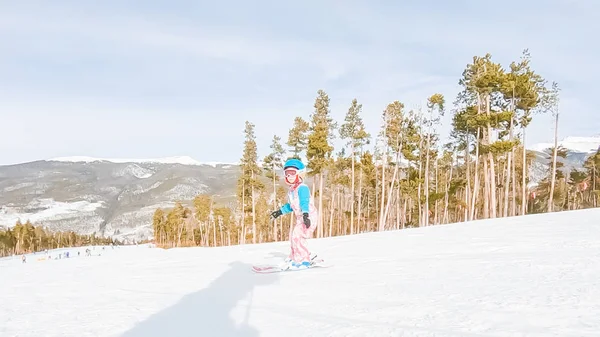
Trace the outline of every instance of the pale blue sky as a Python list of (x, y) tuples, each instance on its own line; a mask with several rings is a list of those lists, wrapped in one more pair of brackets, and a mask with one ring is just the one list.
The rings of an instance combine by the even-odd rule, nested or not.
[[(267, 153), (273, 133), (285, 138), (295, 115), (310, 116), (318, 88), (329, 93), (334, 117), (341, 122), (354, 96), (363, 104), (364, 118), (370, 133), (377, 134), (381, 113), (388, 103), (398, 98), (409, 108), (422, 104), (431, 93), (442, 92), (450, 103), (455, 99), (460, 75), (473, 56), (490, 52), (495, 60), (507, 66), (528, 47), (533, 57), (533, 68), (550, 81), (557, 81), (562, 87), (560, 137), (575, 135), (584, 136), (600, 134), (600, 117), (594, 103), (598, 90), (600, 49), (597, 34), (600, 30), (600, 2), (592, 0), (498, 1), (473, 0), (403, 1), (215, 1), (183, 0), (159, 1), (0, 1), (0, 165), (64, 156), (84, 156), (138, 158), (188, 155), (200, 161), (236, 162), (241, 155), (245, 119), (255, 122), (260, 157)], [(553, 133), (550, 116), (535, 117), (528, 134), (532, 142), (550, 141)], [(450, 116), (444, 120), (441, 133), (447, 136)]]

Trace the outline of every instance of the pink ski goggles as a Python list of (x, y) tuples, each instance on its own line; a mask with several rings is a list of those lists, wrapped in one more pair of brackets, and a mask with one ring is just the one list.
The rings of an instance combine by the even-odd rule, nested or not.
[(298, 173), (298, 170), (293, 168), (289, 168), (284, 170), (284, 174), (286, 178), (291, 178), (295, 177)]

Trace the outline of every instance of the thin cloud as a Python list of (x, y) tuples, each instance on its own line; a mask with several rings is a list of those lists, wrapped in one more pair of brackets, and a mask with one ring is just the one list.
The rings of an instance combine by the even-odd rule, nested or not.
[[(423, 103), (429, 95), (440, 91), (451, 103), (459, 89), (457, 83), (465, 66), (474, 56), (491, 52), (495, 60), (506, 66), (519, 58), (523, 48), (531, 48), (534, 69), (552, 81), (558, 81), (562, 89), (561, 110), (570, 115), (558, 129), (561, 136), (576, 135), (592, 128), (600, 129), (590, 94), (599, 74), (595, 62), (599, 55), (590, 35), (600, 27), (594, 17), (600, 8), (595, 2), (546, 0), (543, 5), (520, 1), (497, 3), (458, 0), (451, 4), (439, 1), (412, 3), (341, 1), (292, 4), (274, 2), (267, 6), (241, 1), (235, 6), (230, 2), (202, 3), (187, 1), (174, 2), (162, 9), (156, 2), (134, 7), (118, 1), (96, 3), (66, 2), (62, 4), (8, 2), (0, 7), (0, 43), (6, 47), (0, 57), (0, 118), (7, 123), (19, 123), (32, 130), (27, 147), (23, 148), (14, 142), (15, 131), (0, 133), (4, 163), (57, 156), (81, 155), (114, 156), (116, 146), (125, 157), (151, 157), (152, 146), (158, 146), (157, 152), (168, 154), (170, 148), (204, 161), (236, 161), (240, 155), (244, 120), (255, 122), (261, 157), (267, 152), (273, 133), (285, 138), (295, 116), (307, 117), (312, 111), (317, 89), (324, 89), (330, 94), (333, 116), (340, 121), (354, 96), (362, 103), (369, 132), (377, 135), (382, 111), (389, 102), (398, 99), (412, 109)], [(527, 137), (533, 142), (546, 141), (552, 136), (545, 117), (536, 117)], [(125, 136), (107, 140), (99, 129), (119, 131), (138, 141), (120, 142)], [(54, 118), (68, 111), (76, 137), (67, 136), (66, 119)], [(223, 143), (221, 151), (214, 153), (203, 143)], [(448, 116), (441, 130), (443, 136), (450, 130)], [(84, 132), (92, 125), (103, 125), (92, 132)], [(35, 142), (44, 143), (44, 147), (35, 148)], [(580, 126), (583, 119), (588, 129)]]

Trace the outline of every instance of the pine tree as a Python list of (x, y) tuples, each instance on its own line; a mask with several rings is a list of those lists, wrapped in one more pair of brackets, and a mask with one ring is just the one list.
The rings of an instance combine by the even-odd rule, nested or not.
[(166, 236), (166, 220), (164, 211), (160, 207), (154, 212), (153, 219), (153, 228), (155, 240), (156, 240), (158, 245), (161, 246), (165, 244)]
[(398, 173), (402, 151), (403, 143), (404, 113), (404, 104), (398, 101), (395, 101), (387, 106), (383, 113), (384, 124), (383, 135), (386, 149), (390, 149), (395, 158), (394, 163), (394, 170), (392, 178), (390, 182), (390, 188), (388, 191), (387, 201), (385, 196), (386, 188), (385, 176), (383, 173), (386, 168), (387, 158), (387, 150), (384, 156), (384, 162), (382, 166), (382, 190), (381, 194), (379, 231), (385, 230), (387, 218), (390, 210), (392, 195)]
[(490, 53), (482, 57), (474, 56), (472, 64), (468, 64), (459, 83), (464, 89), (459, 95), (463, 102), (469, 105), (475, 106), (477, 110), (477, 119), (483, 123), (483, 127), (480, 127), (481, 133), (481, 138), (478, 143), (480, 153), (486, 157), (483, 161), (484, 169), (484, 205), (483, 212), (484, 218), (495, 217), (497, 208), (496, 201), (496, 175), (493, 143), (496, 137), (495, 130), (498, 125), (500, 114), (493, 109), (494, 98), (498, 96), (503, 83), (504, 75), (504, 71), (500, 64), (492, 62)]
[[(284, 148), (281, 144), (281, 138), (276, 135), (273, 138), (271, 146), (270, 145), (271, 151), (264, 159), (263, 162), (263, 168), (266, 174), (267, 178), (271, 179), (272, 183), (273, 190), (272, 199), (272, 207), (273, 209), (277, 208), (278, 203), (277, 190), (277, 182), (280, 178), (276, 172), (282, 169), (285, 152)], [(275, 219), (273, 226), (273, 240), (276, 241), (278, 240), (277, 221)]]
[(445, 100), (443, 95), (439, 94), (434, 94), (428, 98), (427, 105), (428, 111), (428, 115), (425, 119), (426, 134), (425, 155), (426, 164), (425, 165), (425, 198), (423, 218), (426, 221), (424, 225), (429, 225), (429, 216), (430, 174), (430, 149), (432, 141), (432, 132), (434, 132), (434, 126), (439, 123), (440, 119), (444, 114), (444, 108)]
[[(320, 219), (319, 223), (323, 224), (323, 203), (324, 181), (324, 175), (327, 169), (331, 164), (334, 147), (330, 143), (334, 136), (333, 131), (337, 125), (331, 117), (329, 107), (330, 100), (327, 94), (323, 90), (319, 90), (314, 106), (315, 110), (311, 116), (310, 129), (310, 133), (307, 139), (307, 155), (309, 174), (312, 176), (319, 176), (319, 203)], [(323, 226), (319, 226), (317, 236), (323, 237)]]
[(584, 164), (584, 168), (586, 169), (587, 173), (587, 177), (586, 181), (589, 186), (590, 196), (591, 200), (590, 207), (598, 207), (599, 204), (598, 201), (600, 198), (600, 183), (599, 185), (600, 177), (600, 147), (595, 153), (587, 158)]
[(301, 154), (306, 151), (307, 148), (308, 138), (307, 134), (310, 126), (308, 122), (301, 117), (296, 117), (294, 120), (294, 125), (289, 131), (287, 144), (291, 149), (292, 154), (292, 158), (301, 159)]
[[(260, 191), (264, 186), (260, 180), (261, 170), (258, 164), (257, 149), (256, 138), (254, 132), (255, 125), (249, 121), (245, 121), (245, 131), (244, 129), (245, 138), (243, 154), (241, 160), (241, 174), (238, 180), (238, 196), (241, 200), (242, 210), (242, 225), (245, 229), (245, 216), (248, 206), (246, 204), (249, 198), (251, 203), (250, 208), (252, 219), (252, 242), (256, 243), (257, 236), (256, 219), (256, 193)], [(245, 239), (245, 232), (242, 228), (243, 236)]]
[[(354, 234), (354, 217), (355, 177), (355, 165), (356, 157), (362, 153), (363, 146), (367, 145), (369, 142), (370, 134), (366, 132), (364, 124), (361, 116), (362, 104), (358, 104), (357, 99), (353, 99), (352, 103), (346, 115), (344, 122), (339, 131), (341, 138), (347, 140), (346, 145), (350, 147), (351, 167), (351, 193), (350, 226), (350, 234)], [(362, 188), (362, 171), (360, 177), (360, 183), (358, 200), (359, 219), (360, 217), (361, 200)]]
[(554, 107), (553, 116), (555, 117), (554, 132), (554, 145), (552, 159), (552, 170), (550, 187), (550, 191), (548, 203), (548, 212), (553, 212), (553, 198), (555, 186), (556, 170), (557, 166), (558, 136), (558, 120), (559, 116), (558, 103), (559, 100), (558, 95), (559, 89), (557, 84), (553, 83), (551, 92), (548, 98), (548, 103)]
[[(526, 139), (526, 129), (532, 121), (532, 113), (543, 112), (548, 110), (550, 104), (546, 104), (545, 101), (547, 90), (545, 86), (546, 81), (538, 74), (533, 71), (530, 66), (531, 58), (529, 51), (525, 48), (519, 62), (512, 62), (510, 66), (510, 72), (506, 74), (502, 88), (503, 94), (506, 100), (510, 102), (510, 109), (514, 114), (513, 118), (516, 119), (511, 127), (515, 124), (520, 124), (522, 132), (521, 146), (524, 146)], [(527, 206), (526, 202), (527, 198), (527, 152), (523, 147), (521, 162), (523, 163), (521, 173), (521, 215), (527, 214)], [(516, 200), (513, 203), (513, 214), (516, 214)], [(516, 176), (516, 171), (513, 166), (513, 175)], [(516, 199), (516, 190), (512, 199)], [(514, 146), (518, 145), (515, 139)], [(513, 184), (513, 187), (516, 183), (516, 178)], [(516, 160), (511, 161), (516, 164)]]
[(209, 238), (211, 214), (215, 205), (212, 196), (205, 194), (200, 194), (194, 198), (193, 202), (194, 210), (194, 216), (199, 225), (199, 229), (200, 241), (204, 245), (209, 246)]

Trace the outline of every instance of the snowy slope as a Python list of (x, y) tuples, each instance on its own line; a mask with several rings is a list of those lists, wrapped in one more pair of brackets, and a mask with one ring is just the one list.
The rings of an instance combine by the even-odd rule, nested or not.
[(251, 263), (277, 259), (287, 252), (287, 243), (252, 245), (218, 248), (188, 248), (164, 250), (141, 247), (127, 247), (103, 252), (102, 256), (43, 261), (30, 257), (30, 262), (22, 265), (18, 258), (0, 261), (0, 336), (82, 336), (120, 336), (124, 337), (179, 336), (305, 337), (310, 336), (424, 336), (432, 337), (519, 336), (570, 336), (585, 337), (598, 336), (600, 326), (600, 209), (593, 209), (406, 230), (397, 232), (373, 233), (309, 241), (313, 250), (333, 264), (332, 268), (276, 274), (253, 274), (249, 269)]
[(98, 225), (104, 221), (94, 213), (96, 210), (104, 207), (103, 201), (97, 202), (90, 202), (86, 200), (82, 200), (73, 202), (62, 202), (56, 201), (50, 198), (43, 199), (35, 199), (30, 202), (22, 209), (17, 209), (9, 205), (0, 205), (0, 223), (5, 224), (11, 227), (20, 219), (23, 224), (28, 220), (33, 223), (37, 223), (45, 219), (52, 219), (59, 222), (66, 223), (76, 223), (85, 218), (85, 219)]

